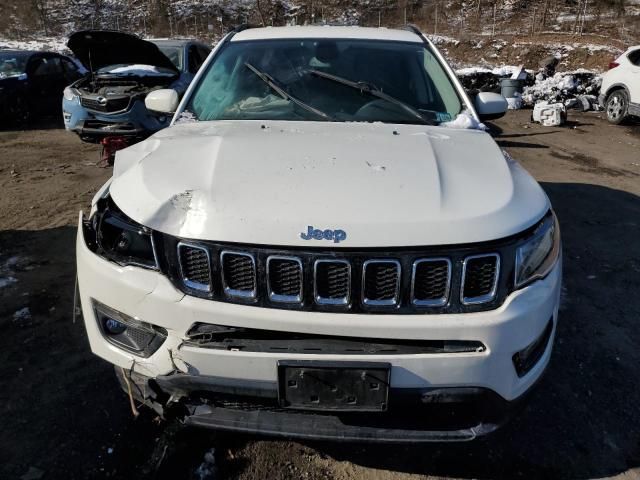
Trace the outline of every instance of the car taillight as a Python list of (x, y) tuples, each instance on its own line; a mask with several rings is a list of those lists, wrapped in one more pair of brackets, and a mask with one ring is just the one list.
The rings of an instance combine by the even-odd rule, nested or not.
[(609, 64), (609, 69), (612, 69), (619, 66), (620, 64), (615, 61), (611, 61)]

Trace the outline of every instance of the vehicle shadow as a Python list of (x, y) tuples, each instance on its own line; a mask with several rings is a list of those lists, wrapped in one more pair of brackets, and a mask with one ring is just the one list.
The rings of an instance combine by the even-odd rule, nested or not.
[[(113, 477), (113, 471), (133, 471), (153, 447), (153, 439), (159, 435), (159, 428), (152, 420), (150, 412), (142, 412), (141, 417), (134, 421), (125, 396), (122, 392), (113, 373), (113, 367), (91, 353), (82, 320), (72, 321), (74, 283), (76, 274), (74, 248), (76, 227), (67, 226), (38, 230), (0, 230), (0, 373), (0, 422), (2, 429), (0, 436), (0, 479), (25, 478), (26, 472), (33, 466), (46, 473), (46, 478), (80, 479)], [(126, 448), (122, 445), (117, 443), (121, 437), (126, 439)], [(107, 448), (115, 451), (109, 455)]]
[(548, 146), (536, 143), (524, 142), (506, 140), (502, 140), (501, 137), (494, 139), (500, 148), (523, 148), (544, 149), (548, 149)]
[(497, 433), (466, 444), (418, 444), (410, 446), (347, 445), (314, 442), (311, 446), (332, 458), (371, 468), (418, 474), (470, 478), (589, 478), (609, 476), (640, 466), (640, 368), (640, 331), (637, 327), (640, 303), (640, 278), (640, 198), (632, 194), (600, 186), (568, 183), (542, 183), (551, 200), (561, 223), (565, 274), (559, 325), (553, 358), (547, 374), (523, 412)]
[(49, 116), (31, 119), (26, 122), (8, 122), (0, 123), (0, 132), (8, 132), (34, 130), (45, 130), (64, 129), (64, 124), (61, 114), (54, 116)]

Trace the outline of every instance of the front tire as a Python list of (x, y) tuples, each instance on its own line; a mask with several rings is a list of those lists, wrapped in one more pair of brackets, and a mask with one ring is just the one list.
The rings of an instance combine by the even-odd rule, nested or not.
[(622, 90), (616, 90), (609, 95), (606, 102), (606, 110), (607, 120), (611, 123), (617, 125), (624, 121), (627, 116), (629, 101), (626, 91)]

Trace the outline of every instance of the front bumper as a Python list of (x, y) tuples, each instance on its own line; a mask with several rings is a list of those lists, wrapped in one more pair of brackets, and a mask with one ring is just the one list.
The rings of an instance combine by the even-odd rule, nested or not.
[[(122, 267), (102, 259), (89, 250), (84, 242), (80, 217), (77, 241), (77, 265), (82, 310), (91, 347), (94, 353), (128, 372), (131, 377), (154, 393), (156, 403), (180, 397), (188, 423), (224, 429), (302, 437), (379, 440), (385, 441), (450, 440), (467, 440), (496, 429), (541, 376), (550, 359), (558, 309), (562, 269), (559, 261), (546, 278), (515, 292), (496, 310), (474, 313), (439, 315), (372, 315), (290, 311), (258, 308), (218, 302), (187, 296), (177, 290), (165, 276), (157, 272), (136, 267)], [(389, 414), (312, 415), (279, 408), (277, 402), (277, 364), (279, 360), (301, 360), (386, 362), (391, 365)], [(288, 354), (207, 349), (183, 344), (186, 333), (195, 322), (241, 327), (323, 335), (424, 340), (433, 339), (481, 341), (487, 348), (480, 352), (403, 355), (340, 355)], [(130, 354), (106, 341), (98, 326), (92, 306), (94, 300), (166, 330), (166, 339), (159, 349), (146, 358)], [(524, 376), (518, 376), (512, 357), (542, 336), (550, 321), (552, 326), (538, 362)], [(450, 398), (459, 398), (465, 392), (461, 401), (449, 402)], [(444, 402), (430, 402), (438, 397)]]
[(90, 110), (81, 105), (78, 96), (71, 100), (63, 99), (62, 105), (65, 128), (75, 133), (83, 140), (88, 142), (97, 143), (104, 138), (110, 136), (124, 136), (138, 139), (142, 139), (169, 125), (172, 117), (152, 114), (146, 108), (142, 100), (135, 100), (127, 111), (114, 113), (106, 113)]

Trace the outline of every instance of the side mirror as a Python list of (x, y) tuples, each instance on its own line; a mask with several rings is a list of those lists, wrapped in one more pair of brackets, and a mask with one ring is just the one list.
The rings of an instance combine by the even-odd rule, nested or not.
[(475, 99), (475, 109), (479, 116), (481, 121), (485, 121), (500, 118), (507, 112), (508, 106), (507, 100), (500, 94), (488, 92), (479, 92)]
[(172, 89), (161, 89), (150, 92), (145, 99), (145, 105), (148, 110), (167, 114), (168, 113), (173, 113), (176, 111), (179, 104), (179, 100), (178, 93)]

